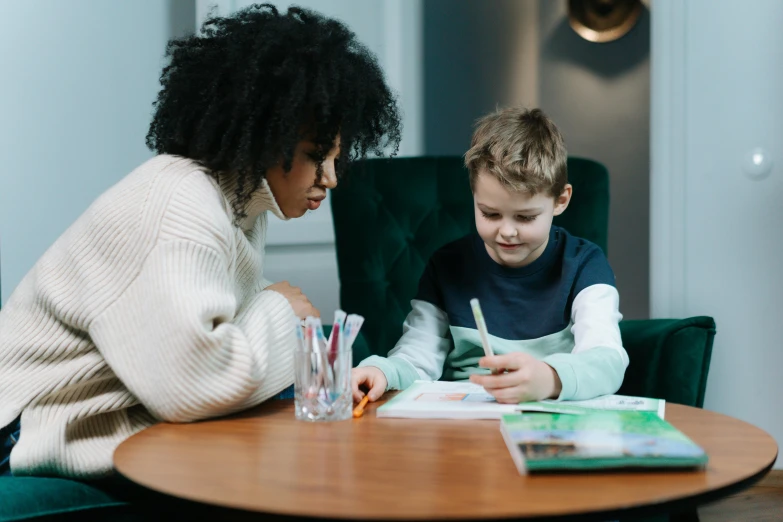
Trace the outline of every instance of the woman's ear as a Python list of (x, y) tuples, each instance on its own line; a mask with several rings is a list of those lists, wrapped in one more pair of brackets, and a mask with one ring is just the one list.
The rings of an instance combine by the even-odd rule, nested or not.
[(562, 192), (555, 200), (555, 205), (553, 215), (556, 216), (561, 214), (567, 207), (570, 201), (572, 194), (572, 185), (566, 184)]

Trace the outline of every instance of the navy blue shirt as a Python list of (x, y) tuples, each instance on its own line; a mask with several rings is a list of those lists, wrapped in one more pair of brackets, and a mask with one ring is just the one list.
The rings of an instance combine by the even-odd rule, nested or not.
[(548, 244), (540, 257), (525, 267), (513, 268), (500, 265), (491, 258), (482, 239), (475, 232), (442, 247), (431, 258), (421, 279), (416, 299), (431, 303), (446, 313), (452, 326), (476, 328), (469, 302), (471, 298), (479, 298), (488, 329), (495, 336), (511, 340), (526, 340), (538, 338), (564, 330), (570, 323), (573, 300), (581, 290), (596, 284), (615, 285), (615, 276), (602, 250), (592, 242), (570, 235), (565, 229), (552, 225)]

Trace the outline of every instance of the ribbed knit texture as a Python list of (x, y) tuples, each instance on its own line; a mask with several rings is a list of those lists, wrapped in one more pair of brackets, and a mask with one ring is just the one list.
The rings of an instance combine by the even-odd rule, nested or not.
[(189, 422), (242, 410), (272, 397), (293, 383), (294, 313), (287, 300), (277, 292), (263, 290), (270, 283), (263, 278), (266, 210), (283, 217), (265, 182), (253, 196), (240, 227), (233, 224), (234, 179), (216, 181), (193, 161), (171, 155), (151, 158), (105, 193), (59, 238), (21, 282), (0, 313), (0, 427), (11, 422), (21, 413), (21, 436), (10, 457), (14, 475), (56, 475), (87, 478), (111, 474), (113, 452), (123, 440), (158, 421)]

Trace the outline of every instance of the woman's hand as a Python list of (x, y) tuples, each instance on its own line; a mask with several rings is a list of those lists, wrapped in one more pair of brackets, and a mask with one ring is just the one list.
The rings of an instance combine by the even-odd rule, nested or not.
[(379, 368), (369, 366), (351, 369), (351, 383), (354, 402), (360, 402), (366, 393), (360, 388), (365, 388), (370, 401), (375, 401), (381, 397), (386, 390), (387, 382), (385, 375)]
[(512, 353), (481, 358), (478, 366), (491, 369), (504, 370), (507, 372), (494, 375), (470, 375), (470, 381), (480, 385), (500, 403), (515, 403), (533, 401), (558, 397), (562, 388), (562, 384), (556, 371), (549, 365), (528, 354), (522, 353)]
[(275, 283), (266, 287), (265, 290), (271, 290), (279, 293), (288, 300), (296, 316), (303, 319), (309, 316), (320, 317), (320, 313), (303, 293), (300, 288), (290, 285), (288, 281), (284, 281)]

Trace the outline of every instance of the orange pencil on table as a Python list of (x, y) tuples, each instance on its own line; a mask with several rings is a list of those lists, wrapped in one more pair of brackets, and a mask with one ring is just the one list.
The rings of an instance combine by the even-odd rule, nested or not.
[(364, 408), (367, 404), (369, 400), (369, 395), (365, 395), (358, 405), (354, 408), (353, 413), (353, 418), (357, 418), (362, 416), (364, 412)]

